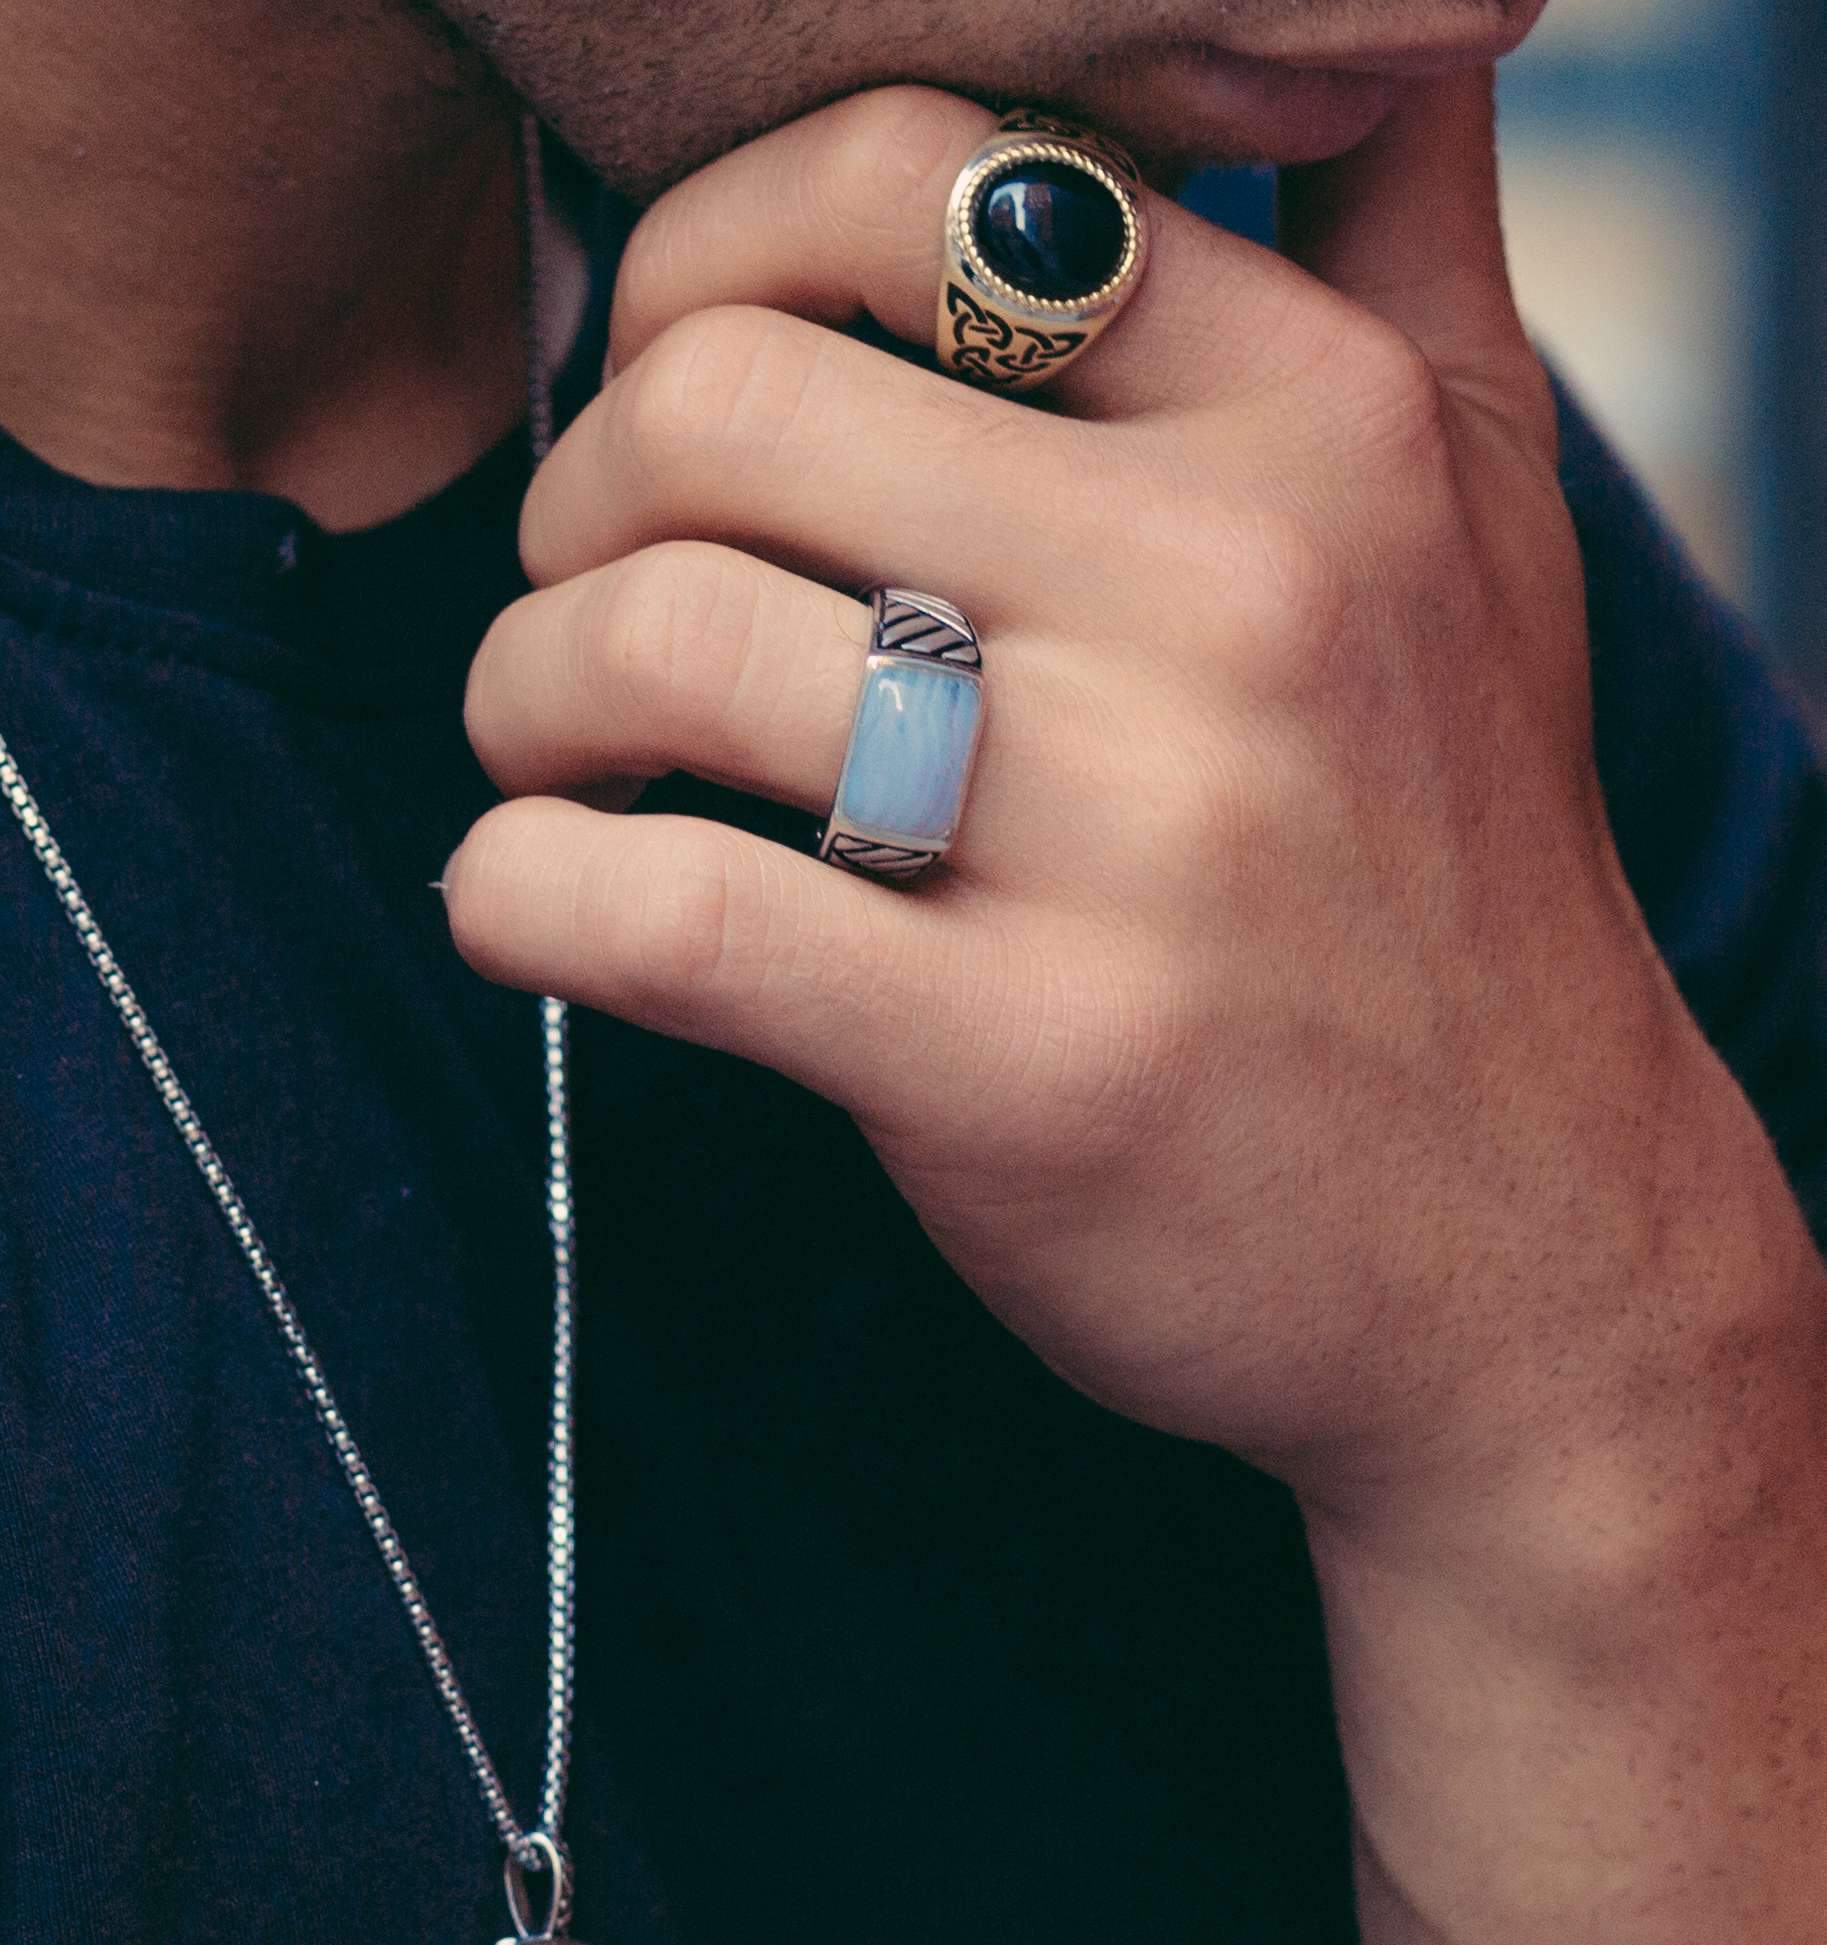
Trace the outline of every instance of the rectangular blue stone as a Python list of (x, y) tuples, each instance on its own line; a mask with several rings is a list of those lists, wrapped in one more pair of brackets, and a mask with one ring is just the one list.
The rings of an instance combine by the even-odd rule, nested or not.
[(872, 834), (942, 844), (954, 833), (982, 715), (981, 681), (947, 665), (875, 656), (869, 662), (834, 813), (834, 824)]

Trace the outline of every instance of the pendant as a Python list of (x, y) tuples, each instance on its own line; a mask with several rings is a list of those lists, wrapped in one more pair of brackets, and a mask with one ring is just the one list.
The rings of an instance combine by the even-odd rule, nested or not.
[(527, 1842), (550, 1876), (548, 1904), (543, 1924), (536, 1920), (521, 1861), (510, 1851), (506, 1857), (503, 1875), (513, 1934), (499, 1941), (499, 1945), (583, 1945), (568, 1932), (573, 1885), (569, 1856), (561, 1844), (542, 1828), (528, 1833)]

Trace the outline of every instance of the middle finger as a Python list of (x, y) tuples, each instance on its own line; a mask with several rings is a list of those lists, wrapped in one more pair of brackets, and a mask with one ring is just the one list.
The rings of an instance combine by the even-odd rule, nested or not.
[(989, 624), (1073, 611), (1060, 605), (1107, 599), (1108, 586), (1093, 564), (1107, 557), (1122, 433), (1028, 410), (1008, 400), (984, 395), (798, 318), (762, 309), (728, 308), (698, 312), (670, 326), (569, 428), (535, 478), (523, 509), (520, 547), (531, 580), (547, 585), (668, 539), (697, 538), (732, 545), (832, 584), (902, 583), (933, 588)]
[[(867, 316), (897, 338), (930, 348), (942, 279), (944, 214), (955, 177), (996, 124), (993, 114), (969, 101), (925, 87), (883, 88), (833, 104), (728, 153), (668, 191), (638, 223), (622, 258), (611, 321), (611, 347), (617, 367), (628, 363), (669, 323), (694, 310), (736, 303), (770, 306), (843, 329)], [(1054, 378), (1047, 395), (1077, 416), (1112, 420), (1189, 409), (1250, 393), (1295, 369), (1336, 324), (1342, 304), (1325, 286), (1273, 252), (1223, 231), (1146, 188), (1141, 194), (1154, 243), (1141, 287), (1104, 336)]]

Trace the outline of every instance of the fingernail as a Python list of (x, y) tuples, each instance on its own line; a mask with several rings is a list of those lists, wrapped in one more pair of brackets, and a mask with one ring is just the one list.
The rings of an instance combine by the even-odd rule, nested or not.
[(439, 876), (429, 882), (429, 888), (448, 898), (454, 879), (456, 862), (461, 846), (458, 851), (453, 851)]

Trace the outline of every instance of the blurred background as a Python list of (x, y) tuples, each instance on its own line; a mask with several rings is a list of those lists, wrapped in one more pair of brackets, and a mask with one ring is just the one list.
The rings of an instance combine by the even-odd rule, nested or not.
[(1827, 725), (1827, 100), (1827, 0), (1552, 0), (1540, 28), (1501, 73), (1507, 231), (1522, 307), (1543, 346), (1649, 487), (1713, 580), (1746, 609), (1808, 698), (1818, 729)]
[[(1748, 613), (1808, 704), (1817, 732), (1827, 741), (1827, 0), (1552, 0), (1540, 27), (1500, 74), (1507, 231), (1521, 303), (1539, 343), (1652, 493), (1712, 581)], [(1245, 232), (1262, 234), (1271, 222), (1272, 180), (1262, 172), (1197, 177), (1186, 200)]]

